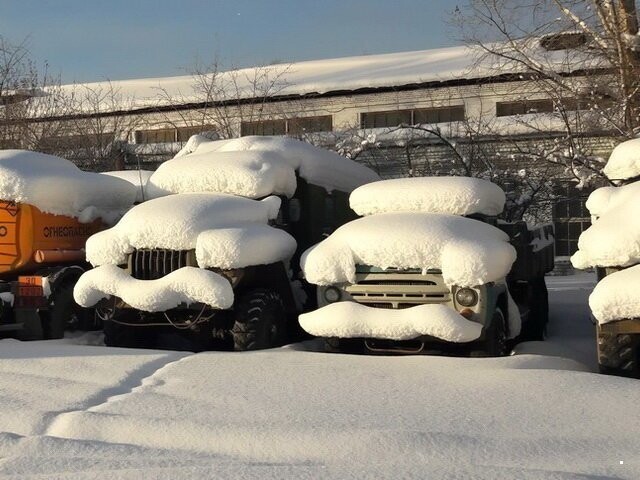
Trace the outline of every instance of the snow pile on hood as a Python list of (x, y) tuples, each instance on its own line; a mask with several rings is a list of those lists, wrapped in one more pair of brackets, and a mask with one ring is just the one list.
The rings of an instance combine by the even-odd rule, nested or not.
[(465, 319), (454, 310), (444, 305), (434, 304), (421, 305), (404, 309), (394, 310), (373, 308), (354, 302), (337, 302), (298, 317), (303, 329), (312, 335), (322, 337), (357, 338), (378, 338), (392, 340), (408, 340), (427, 335), (451, 342), (470, 342), (478, 339), (482, 331), (482, 325)]
[(208, 270), (192, 267), (183, 267), (157, 280), (139, 280), (132, 277), (124, 270), (114, 265), (105, 265), (82, 274), (74, 289), (74, 298), (79, 305), (86, 307), (92, 307), (103, 299), (107, 299), (111, 296), (117, 296), (129, 305), (139, 310), (150, 312), (157, 312), (172, 309), (182, 304), (203, 303), (214, 308), (227, 309), (232, 306), (234, 298), (233, 291), (229, 281), (220, 275)]
[(606, 176), (612, 180), (624, 180), (640, 176), (640, 138), (625, 141), (614, 148), (606, 165), (603, 170)]
[(476, 178), (445, 176), (441, 177), (421, 177), (394, 179), (371, 183), (360, 187), (353, 191), (350, 197), (350, 207), (361, 216), (391, 212), (415, 212), (438, 213), (457, 215), (469, 215), (473, 214), (498, 215), (503, 211), (505, 200), (505, 194), (500, 187), (488, 181)]
[(640, 182), (620, 187), (607, 187), (594, 191), (589, 198), (587, 205), (591, 213), (600, 217), (590, 227), (581, 234), (578, 243), (578, 250), (570, 259), (575, 268), (582, 269), (598, 266), (628, 266), (640, 262)]
[(607, 276), (597, 284), (589, 298), (589, 304), (594, 316), (601, 324), (612, 321), (625, 319), (640, 318), (640, 296), (638, 290), (640, 286), (640, 264), (632, 267), (616, 272)]
[(188, 150), (183, 150), (171, 160), (164, 162), (150, 178), (149, 189), (152, 197), (175, 193), (215, 192), (232, 194), (253, 198), (259, 198), (273, 194), (293, 196), (297, 187), (296, 174), (310, 183), (323, 187), (328, 191), (337, 190), (348, 192), (361, 185), (381, 179), (373, 171), (351, 160), (324, 149), (291, 138), (252, 136), (235, 139), (212, 141), (200, 136), (190, 144)]
[(125, 170), (123, 171), (118, 171), (102, 172), (103, 175), (122, 179), (132, 184), (136, 189), (136, 203), (140, 203), (149, 198), (146, 189), (149, 179), (154, 172), (146, 170)]
[(320, 285), (355, 283), (356, 264), (368, 265), (382, 268), (393, 267), (404, 269), (409, 268), (438, 268), (442, 270), (444, 280), (447, 285), (474, 286), (502, 279), (507, 275), (516, 257), (515, 249), (510, 245), (508, 235), (494, 227), (479, 221), (458, 216), (426, 213), (386, 213), (361, 218), (346, 224), (336, 230), (331, 236), (305, 252), (301, 260), (301, 265), (308, 282)]
[(259, 265), (272, 263), (292, 257), (297, 247), (296, 240), (284, 231), (267, 225), (259, 224), (238, 224), (237, 226), (207, 230), (198, 235), (196, 242), (196, 257), (199, 265), (203, 267), (215, 267), (225, 269), (239, 268), (250, 265)]
[[(289, 252), (295, 243), (284, 231), (272, 232), (273, 228), (266, 225), (269, 220), (276, 217), (280, 204), (280, 198), (272, 197), (259, 201), (223, 194), (200, 194), (177, 194), (150, 200), (132, 208), (115, 227), (98, 233), (89, 238), (86, 245), (87, 260), (94, 265), (123, 264), (134, 249), (155, 248), (178, 250), (196, 249), (202, 257), (198, 258), (201, 267), (238, 268), (252, 264), (269, 263), (284, 259), (266, 255), (259, 263), (254, 263), (264, 254), (279, 256)], [(270, 242), (279, 242), (283, 245), (271, 246)], [(215, 229), (229, 229), (218, 232), (207, 232)], [(237, 240), (237, 245), (228, 244)], [(198, 237), (206, 233), (201, 241)], [(257, 228), (254, 224), (259, 224), (262, 228)], [(259, 248), (255, 246), (265, 241)]]
[(0, 155), (0, 199), (33, 205), (43, 212), (74, 217), (84, 222), (90, 222), (99, 217), (110, 223), (135, 202), (135, 189), (129, 182), (95, 173), (82, 171), (69, 161), (59, 157), (35, 152), (19, 150), (1, 150)]

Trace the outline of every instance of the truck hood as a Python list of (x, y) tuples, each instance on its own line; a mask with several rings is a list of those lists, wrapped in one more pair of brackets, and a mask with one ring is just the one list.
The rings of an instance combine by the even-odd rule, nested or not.
[(355, 283), (356, 265), (367, 265), (384, 269), (390, 267), (405, 269), (417, 268), (421, 270), (440, 269), (447, 285), (474, 286), (502, 279), (507, 275), (516, 257), (515, 249), (509, 244), (509, 237), (497, 228), (479, 221), (454, 215), (422, 213), (384, 213), (361, 218), (344, 225), (338, 229), (329, 237), (304, 253), (301, 262), (307, 280), (318, 285), (326, 285), (342, 283)]

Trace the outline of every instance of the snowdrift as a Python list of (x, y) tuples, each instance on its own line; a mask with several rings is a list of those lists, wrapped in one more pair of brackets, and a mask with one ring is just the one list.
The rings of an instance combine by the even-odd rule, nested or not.
[(500, 187), (488, 181), (475, 178), (445, 176), (441, 177), (421, 177), (394, 179), (371, 183), (362, 186), (353, 191), (350, 197), (350, 206), (358, 214), (362, 216), (393, 212), (415, 212), (438, 213), (457, 215), (483, 214), (493, 216), (502, 212), (505, 204), (505, 194)]
[(139, 310), (150, 312), (159, 312), (174, 308), (182, 304), (203, 303), (213, 308), (226, 309), (232, 306), (234, 297), (232, 287), (227, 279), (211, 271), (194, 267), (183, 267), (157, 280), (138, 280), (132, 277), (124, 270), (114, 265), (104, 265), (83, 274), (74, 288), (74, 298), (79, 305), (86, 307), (92, 307), (101, 300), (115, 295), (131, 306)]
[(441, 269), (446, 285), (474, 286), (502, 279), (507, 275), (516, 257), (515, 249), (510, 245), (508, 235), (494, 227), (479, 221), (452, 215), (421, 213), (386, 213), (361, 218), (344, 225), (338, 229), (329, 237), (303, 254), (301, 265), (308, 282), (320, 285), (354, 283), (357, 263), (383, 268), (392, 267), (400, 268)]
[(300, 316), (299, 321), (302, 328), (310, 334), (321, 337), (360, 338), (380, 338), (392, 340), (411, 340), (426, 334), (446, 341), (459, 343), (468, 342), (478, 339), (482, 330), (481, 324), (467, 320), (452, 309), (444, 305), (434, 304), (422, 305), (399, 310), (371, 308), (355, 302), (338, 302), (326, 306), (320, 309)]
[[(127, 255), (137, 248), (160, 248), (176, 250), (196, 249), (202, 257), (198, 257), (200, 267), (239, 268), (252, 264), (264, 253), (263, 261), (258, 264), (281, 260), (295, 247), (295, 240), (282, 231), (278, 231), (266, 225), (269, 220), (276, 217), (280, 204), (280, 199), (272, 196), (260, 201), (230, 195), (201, 193), (174, 195), (150, 200), (132, 208), (115, 227), (98, 233), (89, 238), (86, 247), (88, 261), (94, 265), (117, 265), (126, 262)], [(222, 233), (210, 232), (215, 229), (232, 229)], [(241, 240), (234, 246), (225, 243)], [(260, 250), (256, 250), (256, 245), (264, 243)], [(275, 242), (284, 244), (275, 246), (269, 244)], [(204, 233), (205, 237), (199, 241), (199, 236)], [(253, 224), (261, 224), (259, 229)]]
[(23, 150), (0, 150), (0, 199), (33, 205), (45, 213), (75, 217), (84, 222), (90, 222), (100, 217), (109, 224), (114, 221), (135, 202), (136, 190), (132, 184), (120, 179), (81, 170), (69, 161), (59, 157)]
[(624, 180), (640, 176), (640, 139), (633, 139), (622, 143), (615, 147), (611, 154), (609, 159), (603, 171), (608, 178), (612, 180)]
[(381, 179), (373, 171), (351, 160), (331, 152), (291, 138), (250, 136), (236, 139), (211, 141), (199, 136), (193, 141), (189, 149), (181, 151), (176, 157), (162, 164), (149, 180), (149, 194), (154, 197), (175, 193), (216, 192), (232, 194), (252, 198), (260, 198), (272, 194), (292, 197), (297, 187), (296, 174), (310, 183), (323, 187), (328, 191), (337, 190), (348, 192), (361, 185)]
[(589, 304), (593, 314), (600, 324), (612, 321), (636, 318), (640, 318), (640, 296), (638, 292), (640, 285), (640, 264), (632, 267), (616, 272), (605, 277), (597, 284), (589, 298)]

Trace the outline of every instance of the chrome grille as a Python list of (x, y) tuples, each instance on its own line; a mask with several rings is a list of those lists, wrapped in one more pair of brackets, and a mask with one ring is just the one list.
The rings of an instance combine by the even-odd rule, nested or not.
[(356, 276), (357, 282), (344, 288), (356, 302), (379, 308), (401, 309), (423, 304), (450, 303), (451, 299), (450, 289), (445, 285), (441, 275), (431, 274), (390, 272), (386, 273), (363, 273)]
[(176, 270), (183, 267), (192, 265), (191, 256), (192, 250), (145, 249), (137, 249), (129, 255), (129, 267), (132, 277), (142, 280), (153, 280), (161, 278)]

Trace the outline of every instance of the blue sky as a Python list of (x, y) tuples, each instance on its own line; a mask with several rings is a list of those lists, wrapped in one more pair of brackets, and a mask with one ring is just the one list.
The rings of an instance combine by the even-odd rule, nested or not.
[(443, 0), (199, 0), (148, 1), (137, 0), (0, 0), (0, 34), (15, 43), (27, 38), (32, 57), (40, 64), (47, 61), (53, 71), (61, 74), (64, 82), (135, 78), (185, 74), (198, 60), (205, 64), (216, 57), (225, 68), (333, 57), (426, 49), (456, 44), (455, 35), (446, 25), (447, 14), (456, 4)]

